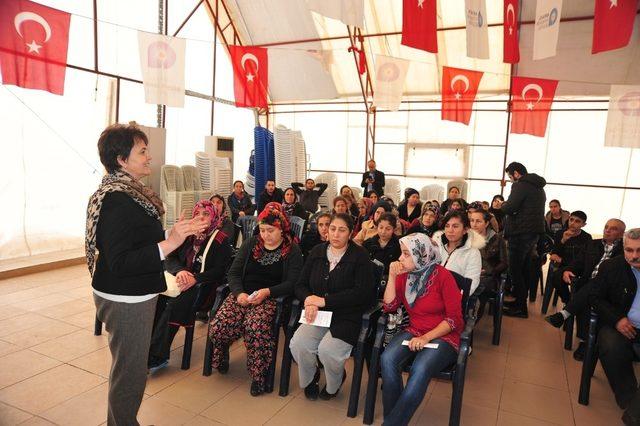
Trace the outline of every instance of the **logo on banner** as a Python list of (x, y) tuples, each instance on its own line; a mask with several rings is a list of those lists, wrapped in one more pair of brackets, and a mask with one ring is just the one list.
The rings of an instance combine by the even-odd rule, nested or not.
[(385, 82), (391, 82), (397, 80), (400, 74), (400, 70), (398, 66), (394, 63), (388, 62), (383, 65), (379, 68), (378, 73), (377, 80)]
[(617, 103), (618, 108), (624, 115), (629, 116), (640, 116), (640, 92), (631, 92), (624, 95), (618, 99)]
[(484, 23), (484, 19), (482, 15), (480, 10), (476, 11), (475, 11), (471, 9), (467, 9), (467, 23), (472, 26), (482, 27)]
[[(528, 84), (522, 89), (521, 96), (524, 101), (530, 100), (526, 105), (528, 110), (533, 110), (538, 103), (539, 103), (543, 96), (543, 91), (540, 85), (531, 83), (533, 84)], [(535, 91), (538, 95), (537, 99), (534, 104), (531, 100), (526, 98), (526, 94), (530, 91)]]
[(456, 100), (460, 100), (462, 96), (463, 95), (459, 92), (461, 91), (456, 91), (454, 87), (454, 84), (458, 81), (462, 82), (464, 85), (464, 90), (462, 90), (462, 93), (466, 93), (468, 91), (470, 82), (466, 75), (457, 74), (451, 80), (450, 86), (452, 91), (456, 93), (455, 94), (454, 96)]
[[(51, 28), (48, 22), (41, 16), (33, 12), (22, 12), (17, 14), (14, 18), (14, 26), (19, 36), (24, 39), (21, 29), (21, 24), (29, 21), (33, 21), (39, 24), (44, 29), (45, 33), (45, 39), (43, 42), (43, 44), (47, 43), (51, 37)], [(43, 46), (39, 44), (34, 40), (32, 40), (31, 43), (25, 43), (29, 49), (28, 53), (40, 54), (39, 49), (41, 49)]]
[(166, 43), (162, 41), (156, 41), (148, 46), (147, 52), (148, 56), (148, 68), (160, 68), (167, 69), (174, 65), (176, 61), (176, 52)]
[(558, 21), (558, 10), (554, 6), (551, 11), (542, 15), (537, 18), (536, 25), (537, 29), (542, 29), (546, 28), (551, 27)]

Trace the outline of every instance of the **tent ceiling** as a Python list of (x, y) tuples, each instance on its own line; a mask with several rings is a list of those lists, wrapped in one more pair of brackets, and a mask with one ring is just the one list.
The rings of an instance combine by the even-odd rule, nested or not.
[[(322, 100), (362, 95), (353, 54), (347, 51), (350, 45), (347, 26), (341, 22), (309, 11), (304, 0), (227, 0), (226, 5), (245, 45), (259, 45), (320, 38), (343, 37), (338, 39), (286, 44), (270, 47), (270, 95), (273, 102), (295, 100)], [(466, 57), (464, 2), (460, 1), (438, 1), (438, 28), (460, 28), (438, 32), (439, 53), (434, 54), (402, 46), (400, 34), (395, 34), (365, 38), (364, 44), (372, 80), (375, 81), (375, 54), (381, 54), (411, 60), (404, 90), (404, 96), (423, 99), (436, 98), (440, 92), (441, 70), (443, 65), (485, 71), (479, 90), (481, 96), (508, 93), (511, 66), (502, 62), (502, 1), (487, 0), (488, 23), (497, 25), (489, 27), (490, 59), (482, 60)], [(532, 61), (533, 25), (522, 25), (520, 34), (521, 62), (513, 68), (516, 75), (556, 79), (560, 79), (557, 95), (576, 95), (599, 96), (609, 94), (609, 84), (640, 84), (640, 15), (636, 20), (636, 27), (629, 47), (592, 56), (591, 49), (593, 20), (566, 21), (561, 23), (558, 47), (558, 53), (555, 57), (537, 61)], [(402, 25), (402, 2), (398, 0), (365, 0), (365, 26), (362, 30), (363, 35), (400, 32)], [(563, 2), (562, 20), (593, 16), (593, 0), (572, 0)], [(521, 22), (534, 20), (536, 1), (523, 2)]]

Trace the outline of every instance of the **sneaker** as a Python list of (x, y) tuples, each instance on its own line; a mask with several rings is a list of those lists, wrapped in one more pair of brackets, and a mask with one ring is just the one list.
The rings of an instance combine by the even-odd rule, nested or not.
[(314, 401), (318, 399), (319, 391), (319, 386), (318, 384), (320, 376), (320, 372), (318, 368), (311, 383), (305, 387), (304, 393), (306, 398), (310, 400)]
[(252, 396), (256, 397), (262, 395), (264, 392), (264, 387), (263, 383), (255, 380), (253, 380), (251, 384), (250, 393)]
[(218, 367), (218, 370), (220, 374), (226, 374), (229, 370), (229, 357), (230, 357), (229, 353), (229, 349), (228, 347), (223, 349), (223, 354), (222, 359)]
[(344, 369), (343, 376), (340, 387), (336, 392), (332, 394), (327, 392), (326, 387), (327, 386), (323, 387), (322, 391), (320, 392), (319, 397), (324, 400), (329, 400), (337, 396), (342, 385), (345, 382), (347, 373)]
[(148, 366), (148, 374), (153, 374), (162, 369), (168, 366), (169, 362), (168, 358), (163, 360), (159, 360), (154, 362), (149, 365)]
[(585, 359), (584, 358), (586, 350), (586, 342), (581, 341), (578, 346), (578, 348), (574, 351), (573, 356), (574, 359), (581, 362)]
[(547, 316), (543, 319), (556, 328), (558, 328), (562, 327), (565, 321), (565, 320), (563, 316), (560, 312)]

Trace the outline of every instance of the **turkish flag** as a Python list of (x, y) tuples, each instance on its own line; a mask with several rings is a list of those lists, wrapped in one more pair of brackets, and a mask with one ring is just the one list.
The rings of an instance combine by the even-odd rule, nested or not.
[(528, 134), (540, 137), (544, 137), (546, 130), (548, 117), (558, 83), (558, 80), (552, 80), (523, 77), (512, 77), (511, 100), (512, 116), (510, 133), (519, 134)]
[(234, 91), (236, 106), (241, 107), (253, 107), (266, 108), (268, 105), (267, 95), (268, 83), (268, 54), (266, 48), (234, 46), (229, 46), (234, 74)]
[(43, 90), (63, 96), (67, 56), (70, 21), (71, 14), (25, 0), (1, 0), (0, 5), (0, 65), (3, 83), (26, 88)]
[(483, 72), (449, 67), (444, 66), (442, 80), (442, 99), (441, 116), (442, 120), (446, 120), (460, 122), (468, 125), (472, 112), (472, 108)]
[(520, 58), (518, 39), (518, 28), (519, 0), (504, 0), (503, 37), (504, 41), (503, 50), (503, 61), (506, 63), (518, 63)]
[(437, 43), (437, 23), (436, 0), (403, 0), (403, 14), (402, 37), (400, 44), (434, 53), (438, 52)]
[(638, 0), (596, 0), (595, 3), (592, 53), (595, 53), (612, 50), (624, 47), (629, 43), (632, 33), (638, 5)]

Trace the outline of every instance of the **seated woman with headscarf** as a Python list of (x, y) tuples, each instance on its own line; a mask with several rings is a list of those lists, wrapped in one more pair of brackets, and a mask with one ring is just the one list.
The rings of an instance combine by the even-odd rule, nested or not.
[(213, 343), (213, 354), (212, 367), (224, 374), (229, 370), (229, 347), (233, 341), (243, 337), (247, 352), (247, 367), (252, 380), (250, 392), (253, 397), (263, 394), (266, 374), (272, 361), (272, 351), (274, 344), (272, 333), (272, 324), (276, 311), (276, 298), (292, 294), (294, 285), (302, 268), (302, 256), (299, 248), (292, 240), (288, 219), (282, 211), (279, 203), (272, 202), (267, 204), (258, 217), (259, 236), (247, 239), (240, 248), (228, 273), (229, 287), (232, 293), (227, 297), (211, 322), (210, 337)]
[(420, 216), (422, 208), (422, 204), (420, 201), (420, 196), (418, 191), (412, 188), (407, 188), (405, 191), (405, 199), (401, 203), (398, 209), (399, 218), (407, 222), (411, 223), (414, 219), (418, 219)]
[[(380, 201), (374, 205), (371, 209), (370, 219), (364, 222), (363, 223), (360, 232), (352, 239), (355, 243), (362, 245), (364, 241), (377, 235), (377, 229), (380, 216), (384, 213), (389, 213), (392, 211), (392, 207), (387, 201)], [(402, 235), (402, 227), (398, 221), (394, 233), (399, 236)]]
[(209, 227), (202, 233), (187, 238), (183, 244), (165, 259), (165, 270), (175, 276), (180, 293), (175, 299), (161, 294), (158, 298), (153, 332), (149, 354), (148, 367), (152, 373), (168, 364), (171, 344), (180, 326), (193, 326), (195, 311), (198, 307), (194, 306), (199, 290), (197, 284), (204, 286), (200, 293), (206, 295), (201, 302), (205, 302), (215, 291), (218, 285), (222, 282), (227, 268), (231, 260), (231, 248), (228, 242), (228, 237), (220, 228), (222, 221), (220, 214), (210, 201), (202, 200), (195, 205), (193, 212), (193, 217), (201, 217), (210, 222)]
[(223, 196), (219, 194), (215, 194), (209, 198), (217, 210), (221, 218), (220, 228), (227, 236), (230, 245), (232, 243), (232, 239), (234, 236), (235, 231), (235, 227), (233, 222), (229, 216), (229, 212), (227, 208), (226, 202)]
[[(350, 215), (346, 213), (339, 213), (332, 216), (329, 228), (329, 241), (316, 246), (311, 251), (295, 288), (296, 297), (304, 304), (304, 314), (307, 324), (303, 324), (297, 329), (290, 342), (291, 353), (298, 365), (300, 387), (305, 389), (305, 396), (311, 400), (321, 399), (328, 400), (336, 396), (346, 377), (344, 365), (357, 341), (360, 329), (362, 315), (375, 301), (375, 285), (372, 278), (372, 264), (366, 251), (349, 240), (353, 225)], [(310, 325), (315, 319), (319, 310), (331, 311), (332, 315), (330, 327)], [(320, 374), (317, 359), (322, 363), (326, 379), (326, 386), (320, 393), (318, 385)]]
[[(395, 312), (403, 304), (409, 316), (409, 326), (404, 330), (397, 333), (386, 347), (381, 357), (383, 411), (384, 409), (384, 425), (407, 425), (423, 399), (430, 381), (433, 376), (455, 361), (464, 324), (461, 306), (462, 296), (454, 278), (450, 272), (440, 265), (440, 257), (438, 249), (425, 234), (411, 234), (400, 239), (402, 253), (399, 260), (391, 264), (388, 283), (385, 290), (383, 309), (387, 312)], [(405, 365), (413, 360), (407, 385), (403, 386), (402, 372)], [(434, 343), (437, 347), (425, 347)]]
[(354, 229), (352, 233), (352, 238), (354, 238), (360, 231), (364, 222), (369, 219), (370, 211), (373, 205), (373, 203), (369, 197), (363, 197), (357, 201), (358, 215), (354, 220)]
[(304, 207), (300, 204), (298, 200), (298, 196), (293, 188), (287, 188), (284, 192), (284, 196), (282, 204), (282, 209), (287, 216), (287, 218), (292, 218), (290, 217), (295, 216), (305, 220), (308, 218), (308, 214)]
[(426, 205), (422, 210), (421, 217), (413, 221), (406, 233), (408, 235), (415, 233), (421, 233), (431, 237), (439, 228), (439, 211), (438, 207), (431, 205)]

